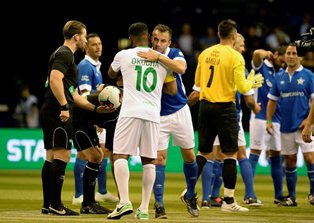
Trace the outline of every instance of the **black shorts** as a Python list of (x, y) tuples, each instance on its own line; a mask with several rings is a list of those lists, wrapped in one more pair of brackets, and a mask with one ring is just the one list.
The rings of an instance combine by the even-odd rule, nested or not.
[(109, 151), (113, 151), (113, 143), (115, 130), (119, 114), (119, 111), (116, 111), (112, 113), (105, 114), (105, 118), (102, 118), (101, 121), (102, 122), (98, 121), (98, 126), (106, 129), (106, 139), (105, 146)]
[(99, 146), (100, 148), (99, 139), (96, 130), (96, 128), (93, 124), (79, 128), (76, 128), (74, 132), (74, 147), (78, 150), (76, 151), (81, 151), (92, 147)]
[(238, 138), (239, 126), (237, 116), (237, 112), (235, 104), (231, 102), (227, 103), (211, 103), (204, 100), (200, 102), (199, 112), (198, 127), (198, 132), (199, 146), (198, 151), (206, 153), (211, 152), (215, 138), (218, 134), (222, 153), (233, 153), (238, 151)]
[(72, 136), (73, 132), (72, 117), (73, 112), (72, 111), (72, 106), (70, 106), (70, 119), (66, 122), (62, 122), (60, 118), (60, 108), (59, 104), (54, 103), (53, 100), (47, 99), (43, 104), (40, 113), (40, 118), (42, 125), (45, 149), (61, 148), (65, 148), (69, 150), (72, 149)]

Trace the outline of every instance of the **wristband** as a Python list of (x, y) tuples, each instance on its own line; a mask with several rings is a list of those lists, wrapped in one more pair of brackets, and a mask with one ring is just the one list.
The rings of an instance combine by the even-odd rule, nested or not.
[(267, 124), (272, 124), (272, 120), (267, 120)]
[(65, 104), (65, 105), (60, 106), (60, 110), (63, 111), (68, 111), (69, 109), (69, 104)]
[(100, 107), (96, 105), (93, 110), (96, 114), (97, 111), (97, 108)]

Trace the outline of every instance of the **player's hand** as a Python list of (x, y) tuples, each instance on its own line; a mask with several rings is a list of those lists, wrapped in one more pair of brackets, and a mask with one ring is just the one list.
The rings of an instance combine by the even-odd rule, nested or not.
[(113, 107), (110, 107), (106, 105), (102, 105), (100, 106), (95, 106), (97, 107), (93, 110), (97, 113), (111, 113), (117, 110)]
[(142, 58), (149, 61), (157, 61), (159, 58), (159, 53), (158, 53), (155, 51), (149, 49), (147, 52), (143, 51), (141, 51), (137, 52), (137, 55)]
[(301, 123), (301, 125), (299, 127), (300, 130), (302, 130), (302, 138), (304, 141), (304, 142), (308, 143), (312, 142), (312, 129), (313, 129), (312, 125), (309, 124), (306, 119)]
[(66, 111), (61, 111), (59, 116), (62, 122), (64, 122), (68, 121), (68, 120), (70, 116), (69, 110), (64, 110)]
[(252, 83), (252, 88), (257, 88), (261, 87), (264, 82), (264, 76), (263, 78), (262, 74), (259, 73), (255, 75), (255, 71), (252, 69), (249, 74), (247, 80), (251, 81)]
[(274, 129), (273, 128), (273, 124), (271, 123), (267, 123), (266, 128), (267, 133), (271, 135), (273, 135)]

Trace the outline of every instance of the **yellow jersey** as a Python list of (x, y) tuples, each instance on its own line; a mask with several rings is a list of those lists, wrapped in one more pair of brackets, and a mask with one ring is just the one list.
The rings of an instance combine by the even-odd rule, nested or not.
[(237, 89), (241, 92), (246, 92), (251, 89), (252, 83), (246, 80), (245, 73), (245, 62), (243, 56), (238, 52), (228, 45), (217, 44), (213, 46), (206, 49), (200, 54), (198, 59), (198, 63), (195, 75), (195, 85), (200, 88), (200, 96), (199, 100), (206, 100), (213, 103), (220, 102), (235, 102), (235, 96)]

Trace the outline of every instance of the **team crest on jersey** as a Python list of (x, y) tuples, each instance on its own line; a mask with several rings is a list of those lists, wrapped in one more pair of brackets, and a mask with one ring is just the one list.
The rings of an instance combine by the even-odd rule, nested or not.
[(305, 80), (301, 77), (297, 80), (297, 84), (299, 85), (303, 85), (303, 84)]
[(285, 84), (285, 81), (280, 81), (280, 84), (283, 85)]

